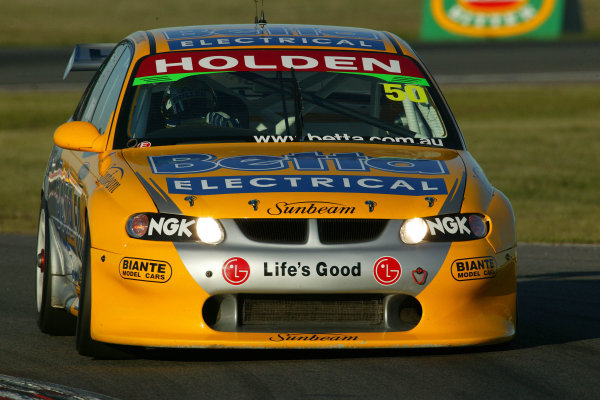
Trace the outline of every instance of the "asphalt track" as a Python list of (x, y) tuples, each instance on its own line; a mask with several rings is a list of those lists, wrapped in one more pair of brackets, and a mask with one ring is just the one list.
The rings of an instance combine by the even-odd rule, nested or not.
[[(600, 42), (528, 42), (500, 43), (435, 44), (415, 44), (414, 48), (442, 86), (448, 84), (515, 83), (543, 83), (600, 82)], [(0, 49), (0, 91), (39, 90), (82, 90), (93, 74), (85, 72), (74, 72), (63, 82), (62, 77), (72, 50), (68, 48), (16, 48), (12, 49)]]
[[(600, 376), (600, 246), (520, 244), (519, 249), (518, 301), (519, 307), (519, 325), (517, 339), (505, 346), (460, 349), (279, 351), (265, 350), (144, 350), (133, 360), (96, 360), (79, 356), (74, 349), (74, 337), (55, 337), (41, 334), (36, 326), (34, 291), (34, 236), (0, 235), (0, 374), (56, 384), (88, 391), (79, 398), (95, 398), (90, 392), (121, 399), (267, 399), (490, 399), (598, 399)], [(0, 375), (0, 398), (2, 398), (2, 375)]]

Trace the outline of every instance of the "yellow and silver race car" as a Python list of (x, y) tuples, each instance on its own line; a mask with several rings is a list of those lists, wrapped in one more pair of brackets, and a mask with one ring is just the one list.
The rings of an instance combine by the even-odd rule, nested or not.
[(98, 69), (70, 120), (57, 128), (43, 184), (37, 247), (37, 290), (38, 322), (42, 331), (52, 334), (76, 334), (77, 349), (82, 355), (103, 356), (119, 345), (154, 347), (296, 348), (381, 348), (478, 345), (509, 341), (516, 333), (516, 247), (514, 214), (507, 198), (491, 185), (466, 149), (458, 126), (435, 81), (409, 45), (391, 33), (356, 28), (298, 25), (230, 25), (182, 27), (135, 32), (117, 45), (78, 45), (66, 70)]

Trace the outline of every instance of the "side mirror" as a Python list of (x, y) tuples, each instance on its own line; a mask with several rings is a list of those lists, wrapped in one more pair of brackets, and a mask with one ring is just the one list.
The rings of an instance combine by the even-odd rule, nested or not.
[(95, 126), (88, 122), (78, 121), (72, 121), (63, 124), (58, 127), (54, 134), (54, 143), (59, 147), (72, 150), (100, 153), (105, 151), (107, 135), (101, 135)]

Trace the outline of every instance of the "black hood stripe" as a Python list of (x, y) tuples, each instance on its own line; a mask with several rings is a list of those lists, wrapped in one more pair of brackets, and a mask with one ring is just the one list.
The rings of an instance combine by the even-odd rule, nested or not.
[(463, 172), (461, 179), (455, 181), (452, 188), (440, 210), (439, 215), (458, 213), (460, 212), (462, 205), (466, 183), (466, 172)]
[(160, 213), (182, 214), (181, 210), (177, 206), (152, 178), (150, 178), (151, 184), (147, 181), (136, 171), (136, 175), (148, 193), (155, 204), (157, 208)]

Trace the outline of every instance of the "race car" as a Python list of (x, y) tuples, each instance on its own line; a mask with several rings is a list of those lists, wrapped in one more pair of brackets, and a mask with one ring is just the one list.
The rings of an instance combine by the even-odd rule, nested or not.
[(330, 26), (255, 24), (181, 27), (135, 32), (117, 44), (77, 45), (66, 70), (98, 70), (69, 120), (57, 128), (42, 187), (36, 256), (38, 326), (48, 334), (76, 334), (76, 347), (82, 355), (102, 357), (117, 349), (141, 347), (202, 348), (387, 348), (484, 345), (509, 341), (516, 333), (516, 256), (515, 218), (507, 197), (491, 185), (467, 149), (459, 128), (435, 80), (409, 45), (394, 34), (366, 29)]

